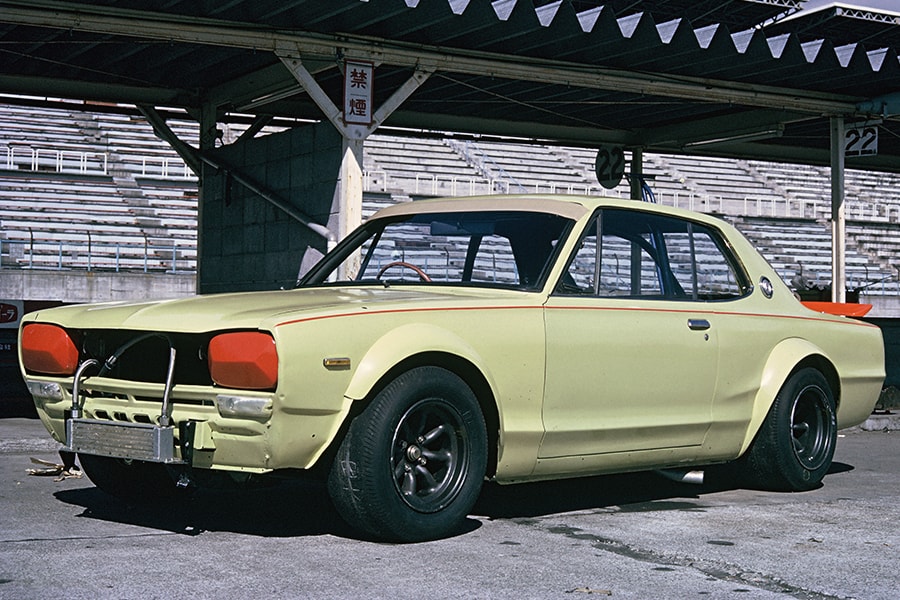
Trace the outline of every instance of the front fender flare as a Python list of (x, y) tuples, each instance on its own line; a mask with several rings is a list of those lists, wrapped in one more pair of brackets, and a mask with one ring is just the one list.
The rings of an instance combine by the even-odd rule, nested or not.
[(478, 368), (492, 390), (496, 390), (493, 380), (484, 367), (485, 362), (474, 348), (465, 340), (451, 331), (431, 324), (421, 323), (414, 323), (401, 326), (386, 333), (374, 342), (362, 358), (345, 392), (346, 397), (356, 401), (366, 398), (382, 378), (396, 365), (409, 358), (424, 352), (435, 352), (453, 355), (465, 360)]

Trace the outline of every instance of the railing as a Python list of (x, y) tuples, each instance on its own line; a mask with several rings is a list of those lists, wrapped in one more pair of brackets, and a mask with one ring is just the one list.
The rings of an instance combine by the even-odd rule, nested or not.
[[(496, 179), (487, 179), (475, 177), (421, 173), (409, 177), (391, 176), (384, 170), (363, 172), (364, 190), (368, 192), (388, 192), (394, 189), (417, 195), (446, 196), (465, 196), (489, 194), (508, 194), (512, 193), (510, 180), (504, 178)], [(606, 190), (597, 185), (562, 182), (548, 182), (531, 185), (513, 184), (519, 187), (522, 193), (540, 193), (621, 197), (619, 190)]]
[[(893, 276), (883, 276), (883, 272), (879, 275), (880, 279), (870, 280), (868, 273), (864, 274), (857, 271), (846, 274), (846, 289), (851, 290), (857, 290), (869, 296), (895, 296), (900, 295), (900, 274)], [(778, 266), (776, 271), (780, 277), (788, 286), (793, 287), (792, 280), (801, 273), (797, 270), (783, 266)], [(832, 282), (831, 273), (817, 273), (811, 283), (815, 288), (822, 289), (830, 287)], [(872, 277), (877, 276), (873, 273)]]
[(88, 235), (88, 242), (39, 240), (0, 240), (0, 269), (82, 270), (89, 271), (138, 272), (163, 272), (171, 274), (196, 272), (195, 250), (191, 247), (171, 245), (101, 242), (91, 241)]
[[(0, 169), (41, 172), (74, 173), (85, 175), (109, 175), (109, 158), (108, 153), (55, 148), (33, 147), (25, 145), (7, 145), (3, 154), (6, 159), (0, 158)], [(131, 166), (132, 171), (139, 172), (141, 177), (184, 180), (194, 180), (196, 176), (181, 158), (168, 156), (142, 156), (135, 158), (127, 157), (123, 159), (127, 169)]]
[(504, 190), (504, 182), (464, 176), (445, 176), (426, 174), (417, 174), (415, 178), (414, 194), (457, 196), (500, 193)]
[(73, 150), (69, 149), (37, 148), (19, 145), (6, 147), (5, 156), (5, 168), (9, 170), (24, 170), (61, 173), (70, 172), (82, 174), (108, 175), (108, 155), (105, 153)]
[(672, 192), (668, 193), (655, 191), (656, 198), (658, 203), (672, 206), (676, 208), (682, 208), (698, 212), (715, 212), (724, 213), (726, 207), (725, 203), (721, 197), (705, 194), (699, 195), (692, 192), (683, 193), (679, 192)]
[[(770, 196), (747, 196), (740, 200), (726, 200), (719, 196), (686, 192), (654, 190), (659, 204), (701, 212), (714, 212), (744, 216), (757, 216), (812, 219), (821, 218), (830, 218), (830, 205), (816, 200), (797, 198), (774, 198)], [(364, 190), (374, 192), (388, 192), (394, 189), (417, 195), (448, 196), (512, 193), (510, 181), (504, 178), (496, 179), (485, 179), (474, 177), (420, 173), (410, 177), (394, 176), (383, 170), (364, 172)], [(532, 185), (514, 184), (522, 193), (542, 193), (618, 197), (623, 197), (623, 191), (619, 189), (607, 190), (594, 185), (552, 181)], [(847, 218), (864, 221), (900, 223), (900, 205), (849, 201), (846, 205)]]
[[(526, 188), (521, 184), (498, 163), (485, 151), (476, 144), (470, 141), (466, 141), (461, 150), (457, 144), (457, 151), (461, 151), (466, 162), (472, 165), (480, 172), (484, 174), (490, 173), (491, 169), (498, 173), (499, 177), (495, 180), (505, 182), (508, 194), (510, 185), (516, 186), (519, 191), (523, 193), (527, 192)], [(480, 153), (480, 159), (475, 155)]]
[(169, 157), (164, 156), (162, 157), (143, 157), (141, 160), (141, 176), (148, 178), (177, 179), (196, 179), (196, 175), (188, 166), (184, 161), (179, 158)]

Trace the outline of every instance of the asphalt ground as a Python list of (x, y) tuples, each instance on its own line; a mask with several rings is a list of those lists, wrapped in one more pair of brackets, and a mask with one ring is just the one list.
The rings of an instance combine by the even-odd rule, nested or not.
[(151, 507), (126, 506), (100, 492), (86, 479), (28, 475), (32, 457), (58, 463), (57, 447), (36, 419), (0, 418), (0, 598), (17, 600), (55, 598), (361, 598), (384, 599), (452, 598), (649, 599), (713, 598), (896, 599), (900, 585), (896, 565), (900, 539), (900, 433), (856, 430), (840, 434), (834, 465), (820, 489), (793, 495), (736, 488), (713, 476), (705, 486), (678, 484), (649, 473), (609, 476), (511, 486), (488, 485), (461, 533), (445, 540), (397, 546), (362, 540), (339, 520), (321, 486), (292, 483), (264, 489), (202, 492), (180, 505)]

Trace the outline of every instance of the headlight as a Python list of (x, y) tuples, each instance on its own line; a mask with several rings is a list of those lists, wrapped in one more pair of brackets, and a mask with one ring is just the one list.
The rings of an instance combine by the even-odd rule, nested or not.
[(79, 352), (74, 342), (64, 328), (55, 325), (35, 323), (25, 325), (22, 334), (22, 360), (26, 371), (36, 373), (67, 376), (73, 375), (78, 365)]
[(246, 397), (233, 395), (220, 395), (216, 396), (216, 406), (220, 415), (224, 417), (236, 417), (260, 419), (261, 418), (267, 418), (271, 415), (273, 407), (273, 402), (271, 398)]
[(230, 388), (260, 390), (274, 389), (277, 383), (278, 367), (278, 359), (274, 340), (271, 335), (259, 332), (232, 332), (217, 335), (210, 341), (208, 351), (208, 362), (211, 379), (218, 385)]
[(27, 386), (29, 391), (34, 398), (45, 401), (59, 401), (63, 400), (63, 392), (61, 386), (55, 382), (35, 381), (28, 381)]

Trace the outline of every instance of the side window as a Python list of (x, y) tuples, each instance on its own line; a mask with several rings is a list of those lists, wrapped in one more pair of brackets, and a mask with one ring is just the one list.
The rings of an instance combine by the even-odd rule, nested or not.
[(718, 235), (708, 227), (688, 221), (639, 211), (608, 209), (599, 213), (585, 231), (565, 274), (556, 291), (564, 295), (587, 295), (605, 297), (637, 297), (649, 299), (677, 299), (701, 301), (723, 300), (740, 297), (747, 288)]
[(662, 285), (652, 240), (648, 234), (631, 233), (606, 223), (604, 219), (614, 211), (607, 211), (597, 217), (587, 229), (581, 239), (575, 255), (557, 292), (565, 294), (594, 295), (609, 297), (634, 297), (649, 296), (662, 297)]
[(477, 251), (471, 276), (472, 282), (512, 285), (517, 285), (519, 281), (519, 275), (517, 271), (512, 249), (508, 239), (498, 235), (493, 235), (482, 238)]
[(688, 232), (682, 233), (664, 234), (665, 241), (671, 270), (685, 296), (696, 300), (709, 301), (736, 298), (742, 296), (742, 287), (733, 268), (713, 233), (704, 226), (688, 223)]

